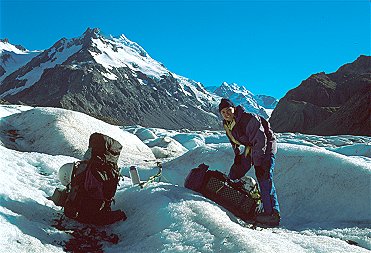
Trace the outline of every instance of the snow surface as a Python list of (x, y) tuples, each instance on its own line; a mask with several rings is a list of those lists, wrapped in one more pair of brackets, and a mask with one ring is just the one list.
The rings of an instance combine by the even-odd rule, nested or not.
[(272, 114), (274, 109), (265, 109), (266, 114), (267, 112), (268, 118), (270, 118)]
[(107, 135), (119, 141), (125, 151), (125, 155), (120, 156), (119, 163), (120, 166), (139, 165), (144, 164), (148, 161), (156, 160), (150, 148), (140, 141), (138, 137), (126, 131), (121, 130), (119, 126), (113, 126), (82, 113), (56, 108), (34, 108), (23, 112), (11, 115), (4, 118), (0, 121), (0, 128), (8, 134), (1, 137), (1, 141), (9, 148), (23, 151), (44, 153), (52, 155), (66, 155), (82, 159), (88, 147), (89, 136), (96, 131)]
[[(371, 158), (361, 155), (370, 153), (370, 137), (350, 136), (346, 142), (347, 136), (330, 137), (287, 134), (280, 134), (275, 175), (275, 181), (282, 212), (282, 228), (254, 230), (241, 226), (239, 221), (229, 212), (200, 195), (183, 187), (184, 178), (192, 168), (203, 162), (220, 171), (227, 172), (233, 161), (233, 153), (223, 132), (202, 131), (196, 132), (167, 130), (137, 126), (115, 127), (80, 113), (54, 108), (35, 108), (16, 106), (0, 106), (0, 126), (1, 130), (0, 161), (0, 248), (0, 252), (63, 252), (62, 246), (71, 236), (64, 231), (59, 230), (52, 226), (63, 211), (47, 199), (60, 184), (57, 176), (59, 167), (64, 164), (79, 159), (86, 149), (89, 136), (94, 131), (106, 133), (120, 141), (124, 146), (120, 160), (121, 172), (124, 177), (117, 191), (115, 209), (123, 209), (128, 217), (127, 221), (100, 228), (108, 232), (120, 235), (118, 244), (104, 244), (104, 252), (370, 252), (371, 246)], [(137, 164), (141, 178), (145, 179), (156, 172), (155, 161), (164, 161), (162, 182), (153, 182), (143, 189), (131, 185), (127, 168), (132, 164)], [(156, 160), (149, 146), (169, 151), (169, 156)], [(347, 146), (346, 155), (329, 150)], [(83, 226), (74, 221), (66, 220), (69, 227)], [(355, 154), (360, 145), (367, 151)], [(170, 152), (180, 147), (184, 147), (182, 152)], [(350, 245), (347, 240), (359, 245)]]

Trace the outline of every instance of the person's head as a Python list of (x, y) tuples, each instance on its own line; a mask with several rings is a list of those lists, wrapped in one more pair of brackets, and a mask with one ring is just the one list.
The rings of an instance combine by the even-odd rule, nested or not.
[(234, 116), (235, 108), (235, 104), (234, 106), (233, 102), (228, 99), (224, 98), (222, 98), (220, 103), (219, 106), (219, 111), (224, 119), (224, 120), (228, 121), (232, 121)]

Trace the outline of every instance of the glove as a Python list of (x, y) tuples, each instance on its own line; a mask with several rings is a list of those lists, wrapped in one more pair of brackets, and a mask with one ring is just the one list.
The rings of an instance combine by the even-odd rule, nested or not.
[(239, 155), (241, 152), (239, 146), (235, 146), (237, 147), (234, 147), (234, 150), (233, 148), (235, 155)]

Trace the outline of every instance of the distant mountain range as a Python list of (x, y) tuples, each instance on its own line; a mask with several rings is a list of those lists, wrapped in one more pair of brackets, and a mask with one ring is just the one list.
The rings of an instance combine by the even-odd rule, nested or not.
[[(3, 66), (5, 76), (0, 87), (0, 97), (13, 103), (21, 103), (40, 106), (60, 107), (86, 113), (109, 122), (125, 125), (132, 124), (161, 127), (171, 129), (187, 128), (192, 129), (214, 129), (218, 127), (220, 121), (215, 113), (217, 99), (206, 91), (200, 83), (175, 74), (166, 69), (164, 65), (152, 59), (144, 49), (134, 42), (130, 41), (123, 35), (119, 38), (105, 38), (98, 29), (88, 29), (81, 37), (70, 39), (61, 39), (50, 48), (33, 57), (29, 54), (32, 60), (22, 62), (25, 64), (10, 74)], [(3, 61), (2, 65), (7, 66), (8, 62)]]
[(221, 86), (206, 87), (207, 90), (217, 95), (218, 96), (228, 98), (233, 101), (235, 105), (242, 105), (247, 111), (255, 113), (260, 115), (265, 118), (269, 118), (272, 111), (278, 103), (277, 99), (273, 97), (265, 95), (255, 95), (248, 90), (243, 86), (237, 85), (239, 84), (233, 83), (229, 84), (224, 81)]
[(296, 88), (289, 91), (279, 102), (270, 119), (271, 125), (276, 132), (296, 132), (319, 135), (338, 135), (343, 134), (371, 136), (370, 98), (371, 88), (371, 57), (362, 55), (352, 63), (346, 64), (339, 68), (336, 72), (328, 74), (322, 72), (311, 76), (305, 80)]
[[(83, 35), (77, 38), (69, 39), (63, 38), (48, 49), (43, 51), (29, 51), (20, 46), (14, 46), (4, 39), (0, 43), (0, 83), (0, 98), (13, 103), (19, 103), (37, 106), (59, 107), (82, 112), (111, 123), (126, 125), (138, 124), (147, 127), (158, 127), (170, 129), (220, 129), (220, 118), (217, 108), (221, 96), (227, 95), (218, 92), (225, 86), (224, 83), (216, 94), (212, 94), (204, 88), (202, 84), (171, 72), (161, 63), (151, 58), (143, 48), (122, 35), (118, 38), (103, 36), (97, 28), (93, 29), (88, 28)], [(242, 96), (229, 94), (232, 98), (237, 97), (248, 109), (268, 116), (257, 102), (246, 96), (247, 103)], [(243, 90), (246, 95), (250, 92)]]
[(6, 40), (0, 40), (0, 102), (20, 103), (35, 106), (59, 107), (82, 112), (110, 123), (122, 125), (141, 125), (145, 127), (156, 127), (170, 129), (221, 129), (221, 118), (217, 110), (221, 97), (228, 97), (237, 105), (243, 105), (248, 111), (256, 113), (266, 118), (270, 118), (271, 125), (276, 132), (296, 132), (320, 135), (350, 134), (371, 136), (370, 113), (371, 67), (370, 56), (361, 56), (354, 62), (343, 66), (337, 71), (331, 74), (319, 73), (311, 76), (296, 88), (291, 90), (278, 102), (275, 98), (265, 95), (254, 95), (244, 87), (234, 83), (230, 84), (225, 82), (218, 86), (204, 88), (201, 83), (178, 75), (170, 71), (161, 63), (151, 58), (141, 46), (122, 35), (118, 38), (103, 36), (97, 28), (93, 29), (88, 28), (81, 37), (69, 39), (63, 38), (48, 49), (41, 51), (30, 51), (21, 46), (11, 44)]

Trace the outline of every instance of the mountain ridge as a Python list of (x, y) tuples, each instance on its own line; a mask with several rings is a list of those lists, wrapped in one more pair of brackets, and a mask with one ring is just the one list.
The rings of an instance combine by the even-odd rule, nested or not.
[[(277, 132), (297, 132), (309, 134), (324, 135), (336, 135), (341, 134), (364, 135), (371, 136), (370, 124), (371, 120), (369, 108), (369, 92), (371, 89), (371, 56), (360, 55), (354, 62), (343, 65), (336, 72), (328, 74), (322, 72), (312, 75), (297, 87), (289, 91), (279, 102), (271, 117), (270, 122), (273, 129)], [(344, 114), (348, 116), (345, 121)]]
[(200, 83), (177, 75), (166, 69), (164, 65), (152, 59), (138, 44), (130, 41), (122, 35), (119, 39), (111, 40), (101, 35), (99, 29), (92, 29), (88, 28), (81, 37), (70, 39), (62, 38), (50, 48), (44, 51), (25, 65), (4, 79), (0, 88), (1, 97), (13, 103), (20, 103), (42, 106), (52, 106), (79, 111), (116, 124), (140, 124), (144, 126), (163, 127), (169, 129), (187, 128), (192, 129), (216, 129), (220, 128), (216, 109), (217, 99), (206, 91)]
[(254, 95), (251, 91), (247, 90), (245, 86), (234, 83), (228, 84), (227, 82), (223, 82), (220, 86), (216, 86), (209, 88), (213, 93), (221, 97), (229, 98), (235, 105), (240, 105), (244, 107), (248, 112), (255, 113), (261, 116), (266, 119), (270, 118), (271, 111), (268, 109), (274, 109), (278, 101), (278, 100), (271, 96), (265, 95)]

